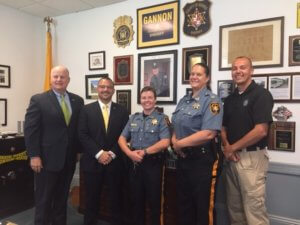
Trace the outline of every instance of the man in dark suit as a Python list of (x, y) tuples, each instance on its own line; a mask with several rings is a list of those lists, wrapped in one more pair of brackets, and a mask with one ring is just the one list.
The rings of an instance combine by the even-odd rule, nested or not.
[(70, 185), (74, 173), (76, 161), (76, 153), (80, 151), (80, 144), (77, 135), (77, 124), (80, 111), (84, 103), (82, 98), (76, 95), (66, 91), (68, 85), (70, 80), (68, 68), (62, 66), (56, 66), (51, 71), (51, 90), (32, 96), (30, 103), (25, 116), (25, 139), (27, 152), (30, 159), (30, 165), (34, 172), (35, 192), (35, 225), (66, 225), (66, 208)]
[(79, 130), (79, 138), (83, 147), (83, 154), (81, 160), (81, 167), (84, 173), (84, 178), (86, 198), (84, 221), (84, 225), (93, 225), (97, 224), (97, 216), (99, 208), (101, 189), (103, 186), (104, 178), (107, 179), (111, 212), (111, 225), (120, 225), (122, 222), (121, 203), (121, 182), (123, 167), (123, 162), (120, 148), (118, 144), (118, 139), (122, 131), (128, 120), (129, 116), (127, 110), (120, 105), (111, 101), (113, 95), (115, 91), (113, 81), (109, 78), (101, 78), (98, 83), (97, 89), (99, 100), (84, 106), (80, 114), (78, 132)]

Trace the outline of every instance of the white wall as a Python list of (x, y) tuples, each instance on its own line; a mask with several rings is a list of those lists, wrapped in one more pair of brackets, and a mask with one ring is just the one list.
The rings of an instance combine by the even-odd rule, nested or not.
[(9, 65), (11, 69), (11, 88), (0, 88), (0, 98), (6, 98), (8, 103), (7, 127), (1, 127), (1, 130), (8, 131), (17, 131), (17, 121), (24, 120), (24, 114), (30, 98), (32, 94), (42, 91), (42, 86), (41, 84), (43, 79), (42, 70), (44, 63), (43, 57), (44, 51), (44, 44), (43, 40), (44, 36), (44, 25), (42, 19), (28, 15), (7, 7), (0, 6), (0, 26), (1, 30), (0, 39), (0, 64), (5, 65)]
[[(161, 3), (167, 1), (151, 0), (139, 1), (129, 0), (125, 2), (79, 13), (58, 17), (56, 18), (57, 22), (56, 32), (57, 42), (57, 60), (61, 63), (66, 65), (70, 68), (71, 78), (70, 90), (79, 94), (85, 96), (85, 74), (109, 73), (112, 78), (113, 70), (113, 57), (119, 55), (134, 54), (134, 86), (116, 86), (116, 89), (132, 89), (132, 112), (140, 111), (141, 107), (137, 104), (137, 57), (139, 53), (152, 52), (167, 50), (178, 49), (178, 85), (177, 92), (179, 100), (185, 93), (185, 89), (188, 85), (181, 85), (182, 52), (182, 48), (189, 47), (207, 45), (212, 45), (212, 86), (215, 93), (216, 91), (217, 80), (226, 79), (231, 79), (230, 71), (218, 71), (219, 43), (219, 26), (229, 24), (274, 17), (285, 16), (284, 45), (284, 66), (278, 68), (256, 69), (255, 73), (259, 74), (270, 73), (300, 71), (300, 67), (288, 67), (288, 36), (299, 34), (299, 30), (296, 29), (296, 0), (287, 1), (285, 0), (276, 0), (268, 1), (254, 0), (250, 1), (224, 0), (212, 1), (212, 6), (210, 11), (212, 26), (209, 32), (197, 38), (188, 37), (181, 32), (180, 35), (180, 45), (176, 45), (139, 50), (136, 49), (136, 34), (134, 36), (134, 40), (129, 47), (123, 48), (119, 48), (115, 45), (112, 37), (113, 33), (113, 22), (118, 16), (128, 15), (133, 17), (134, 31), (136, 32), (137, 28), (136, 15), (136, 9)], [(88, 51), (106, 51), (106, 69), (98, 71), (88, 71)], [(296, 140), (296, 153), (291, 153), (270, 151), (271, 160), (277, 162), (300, 164), (300, 142)], [(300, 122), (300, 104), (288, 104), (284, 103), (293, 113), (292, 121)], [(188, 1), (180, 1), (181, 6), (180, 13), (180, 31), (182, 30), (183, 18), (184, 14), (182, 8)], [(165, 113), (170, 116), (176, 105), (164, 105)], [(300, 134), (299, 124), (296, 129), (296, 134)], [(283, 104), (274, 104), (276, 108)]]
[[(215, 93), (218, 80), (231, 78), (230, 71), (218, 71), (219, 43), (219, 26), (229, 24), (281, 16), (285, 16), (284, 45), (284, 66), (278, 68), (256, 69), (256, 74), (287, 72), (295, 72), (300, 71), (300, 67), (288, 67), (288, 36), (300, 34), (296, 27), (296, 6), (297, 0), (255, 0), (249, 1), (227, 0), (211, 0), (212, 4), (210, 12), (212, 25), (209, 32), (197, 38), (185, 36), (182, 31), (183, 19), (183, 6), (190, 1), (180, 0), (180, 44), (176, 45), (136, 50), (136, 9), (166, 2), (161, 0), (146, 0), (142, 1), (128, 0), (121, 3), (87, 11), (56, 17), (56, 26), (54, 32), (54, 61), (58, 64), (64, 64), (69, 68), (71, 76), (69, 90), (85, 97), (85, 75), (90, 74), (108, 73), (112, 78), (113, 70), (113, 57), (121, 55), (134, 54), (134, 84), (129, 86), (116, 86), (116, 90), (127, 89), (132, 89), (132, 112), (140, 111), (141, 107), (137, 103), (137, 57), (139, 53), (143, 53), (177, 49), (178, 53), (177, 90), (177, 102), (185, 93), (185, 89), (190, 86), (181, 84), (182, 48), (195, 46), (212, 45), (212, 88)], [(28, 95), (22, 93), (33, 93), (42, 89), (42, 79), (36, 75), (41, 72), (41, 68), (31, 61), (24, 63), (13, 59), (15, 52), (10, 55), (11, 61), (4, 62), (5, 57), (0, 54), (0, 63), (13, 65), (15, 69), (19, 68), (27, 71), (27, 78), (34, 73), (37, 87), (28, 84), (26, 78), (17, 88), (17, 80), (13, 80), (13, 89), (8, 90), (0, 89), (2, 98), (2, 91), (14, 98), (13, 93), (22, 96), (23, 103), (19, 106), (23, 112), (10, 117), (9, 126), (13, 128), (17, 120), (21, 119), (27, 106)], [(115, 45), (113, 39), (113, 22), (118, 16), (128, 15), (132, 17), (135, 34), (133, 42), (125, 48), (120, 48)], [(14, 12), (16, 19), (7, 23), (19, 28), (14, 30), (6, 39), (7, 43), (4, 53), (10, 54), (18, 41), (8, 41), (19, 32), (19, 29), (30, 30), (22, 28), (25, 23), (33, 29), (41, 30), (38, 24), (40, 20)], [(296, 153), (291, 153), (270, 151), (271, 161), (295, 164), (300, 164), (300, 142), (296, 140)], [(88, 51), (106, 51), (106, 70), (88, 71)], [(274, 105), (276, 109), (279, 105), (285, 105), (294, 113), (291, 121), (297, 121), (296, 135), (300, 132), (299, 128), (300, 118), (300, 104), (283, 103)], [(44, 46), (43, 39), (34, 52), (29, 39), (24, 54), (30, 54), (31, 58), (43, 58), (40, 52), (40, 46)], [(170, 116), (176, 105), (163, 105), (166, 114)], [(2, 11), (7, 11), (0, 7), (0, 26), (3, 22)], [(24, 75), (18, 72), (18, 79)], [(28, 20), (18, 21), (24, 17)], [(15, 110), (10, 107), (10, 112)], [(29, 92), (28, 88), (33, 88)]]

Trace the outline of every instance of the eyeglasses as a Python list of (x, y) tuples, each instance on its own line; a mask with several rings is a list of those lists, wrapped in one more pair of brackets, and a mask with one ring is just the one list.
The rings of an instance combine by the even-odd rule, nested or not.
[(112, 86), (99, 85), (98, 87), (102, 89), (106, 89), (104, 88), (110, 89), (114, 89), (114, 87)]

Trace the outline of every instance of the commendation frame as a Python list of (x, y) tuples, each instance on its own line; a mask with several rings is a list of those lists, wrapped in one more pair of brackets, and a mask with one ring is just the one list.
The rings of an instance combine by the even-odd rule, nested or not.
[(270, 128), (269, 139), (269, 147), (268, 145), (269, 150), (282, 151), (291, 152), (295, 152), (295, 128), (296, 124), (295, 122), (279, 121), (275, 121), (271, 124)]

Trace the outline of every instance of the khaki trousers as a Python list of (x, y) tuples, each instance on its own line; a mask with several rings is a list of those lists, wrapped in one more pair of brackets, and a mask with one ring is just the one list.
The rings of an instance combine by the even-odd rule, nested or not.
[(241, 159), (237, 162), (229, 161), (226, 172), (226, 181), (227, 203), (231, 225), (269, 225), (269, 221), (265, 205), (265, 193), (266, 177), (269, 161), (267, 150), (247, 151), (243, 150), (238, 153)]

